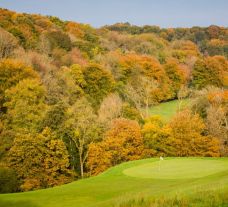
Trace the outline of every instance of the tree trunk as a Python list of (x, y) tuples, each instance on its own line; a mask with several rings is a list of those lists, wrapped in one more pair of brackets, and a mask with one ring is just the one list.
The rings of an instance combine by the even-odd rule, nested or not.
[(83, 153), (79, 152), (80, 165), (81, 177), (82, 179), (84, 176), (84, 172), (83, 163), (82, 154)]
[(149, 116), (149, 101), (147, 97), (146, 102), (146, 118), (150, 117)]

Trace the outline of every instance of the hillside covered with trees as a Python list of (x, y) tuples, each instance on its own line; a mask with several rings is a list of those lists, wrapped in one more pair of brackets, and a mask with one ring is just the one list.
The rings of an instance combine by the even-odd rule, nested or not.
[[(1, 193), (32, 190), (51, 187), (71, 182), (78, 179), (99, 174), (109, 168), (126, 161), (162, 156), (177, 156), (182, 157), (189, 156), (212, 157), (228, 156), (228, 28), (220, 27), (214, 25), (204, 28), (199, 27), (185, 28), (160, 28), (156, 26), (135, 26), (128, 23), (119, 23), (98, 28), (94, 28), (89, 25), (68, 21), (63, 21), (57, 17), (25, 14), (18, 13), (4, 9), (0, 9), (0, 189)], [(150, 108), (160, 103), (169, 101), (179, 99), (180, 109), (169, 122), (165, 122), (158, 116), (151, 116)], [(181, 102), (187, 98), (191, 101), (188, 107), (181, 107)]]

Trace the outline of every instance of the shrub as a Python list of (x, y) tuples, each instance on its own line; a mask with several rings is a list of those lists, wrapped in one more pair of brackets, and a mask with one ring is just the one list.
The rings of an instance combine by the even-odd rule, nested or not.
[(18, 184), (16, 174), (14, 171), (14, 170), (4, 167), (0, 167), (0, 193), (9, 193), (16, 192), (18, 189)]

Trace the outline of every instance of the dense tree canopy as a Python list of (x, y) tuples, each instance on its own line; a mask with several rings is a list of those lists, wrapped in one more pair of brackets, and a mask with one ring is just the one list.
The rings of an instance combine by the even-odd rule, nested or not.
[(20, 81), (24, 79), (34, 78), (38, 78), (38, 74), (30, 67), (29, 67), (22, 63), (22, 62), (11, 59), (0, 59), (0, 105), (1, 109), (0, 110), (4, 110), (2, 108), (5, 101), (5, 91), (11, 87), (14, 86)]
[(215, 56), (213, 57), (208, 57), (204, 59), (201, 59), (197, 60), (194, 66), (192, 74), (193, 78), (192, 83), (195, 88), (200, 89), (206, 86), (211, 85), (219, 87), (221, 87), (226, 84), (224, 84), (224, 79), (227, 74), (226, 73), (228, 66), (227, 60), (226, 60), (222, 57)]
[(6, 101), (4, 105), (7, 109), (6, 118), (6, 124), (8, 128), (15, 130), (33, 131), (37, 131), (42, 120), (43, 115), (46, 109), (46, 106), (44, 102), (45, 96), (45, 89), (41, 84), (39, 80), (33, 79), (32, 80), (28, 79), (21, 80), (16, 86), (7, 90), (5, 95)]
[(57, 138), (51, 131), (50, 129), (46, 128), (39, 134), (27, 134), (21, 135), (16, 137), (12, 147), (9, 152), (9, 166), (15, 169), (17, 176), (21, 183), (20, 188), (25, 191), (33, 189), (38, 189), (42, 187), (50, 187), (72, 181), (73, 172), (69, 170), (69, 156), (65, 146), (62, 140)]
[[(89, 25), (68, 21), (63, 21), (57, 17), (36, 15), (15, 12), (0, 8), (0, 193), (23, 191), (45, 188), (67, 183), (73, 180), (99, 174), (108, 168), (122, 162), (144, 158), (160, 156), (228, 156), (228, 111), (227, 107), (228, 65), (227, 59), (228, 55), (227, 28), (217, 26), (184, 28), (163, 28), (147, 25), (141, 27), (125, 23), (119, 23), (99, 28), (94, 28)], [(151, 116), (151, 109), (159, 103), (177, 99), (179, 105), (176, 116), (167, 121), (155, 116)], [(185, 98), (192, 103), (187, 106), (182, 106)]]
[(92, 65), (89, 65), (84, 69), (83, 74), (85, 78), (86, 83), (85, 90), (86, 94), (90, 95), (89, 96), (89, 99), (93, 105), (95, 107), (96, 107), (100, 104), (104, 97), (108, 95), (113, 89), (114, 85), (114, 81), (112, 76), (109, 71), (107, 71), (99, 65), (95, 64), (90, 64)]
[(96, 175), (110, 167), (125, 161), (133, 160), (141, 158), (143, 153), (143, 144), (142, 137), (138, 123), (134, 121), (123, 119), (116, 119), (113, 123), (110, 130), (108, 130), (105, 136), (103, 141), (96, 143), (90, 144), (88, 157), (87, 166), (91, 175)]

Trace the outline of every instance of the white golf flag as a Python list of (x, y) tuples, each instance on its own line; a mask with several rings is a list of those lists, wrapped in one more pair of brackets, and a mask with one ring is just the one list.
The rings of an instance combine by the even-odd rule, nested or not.
[(160, 156), (160, 160), (163, 160), (163, 158), (164, 157)]

